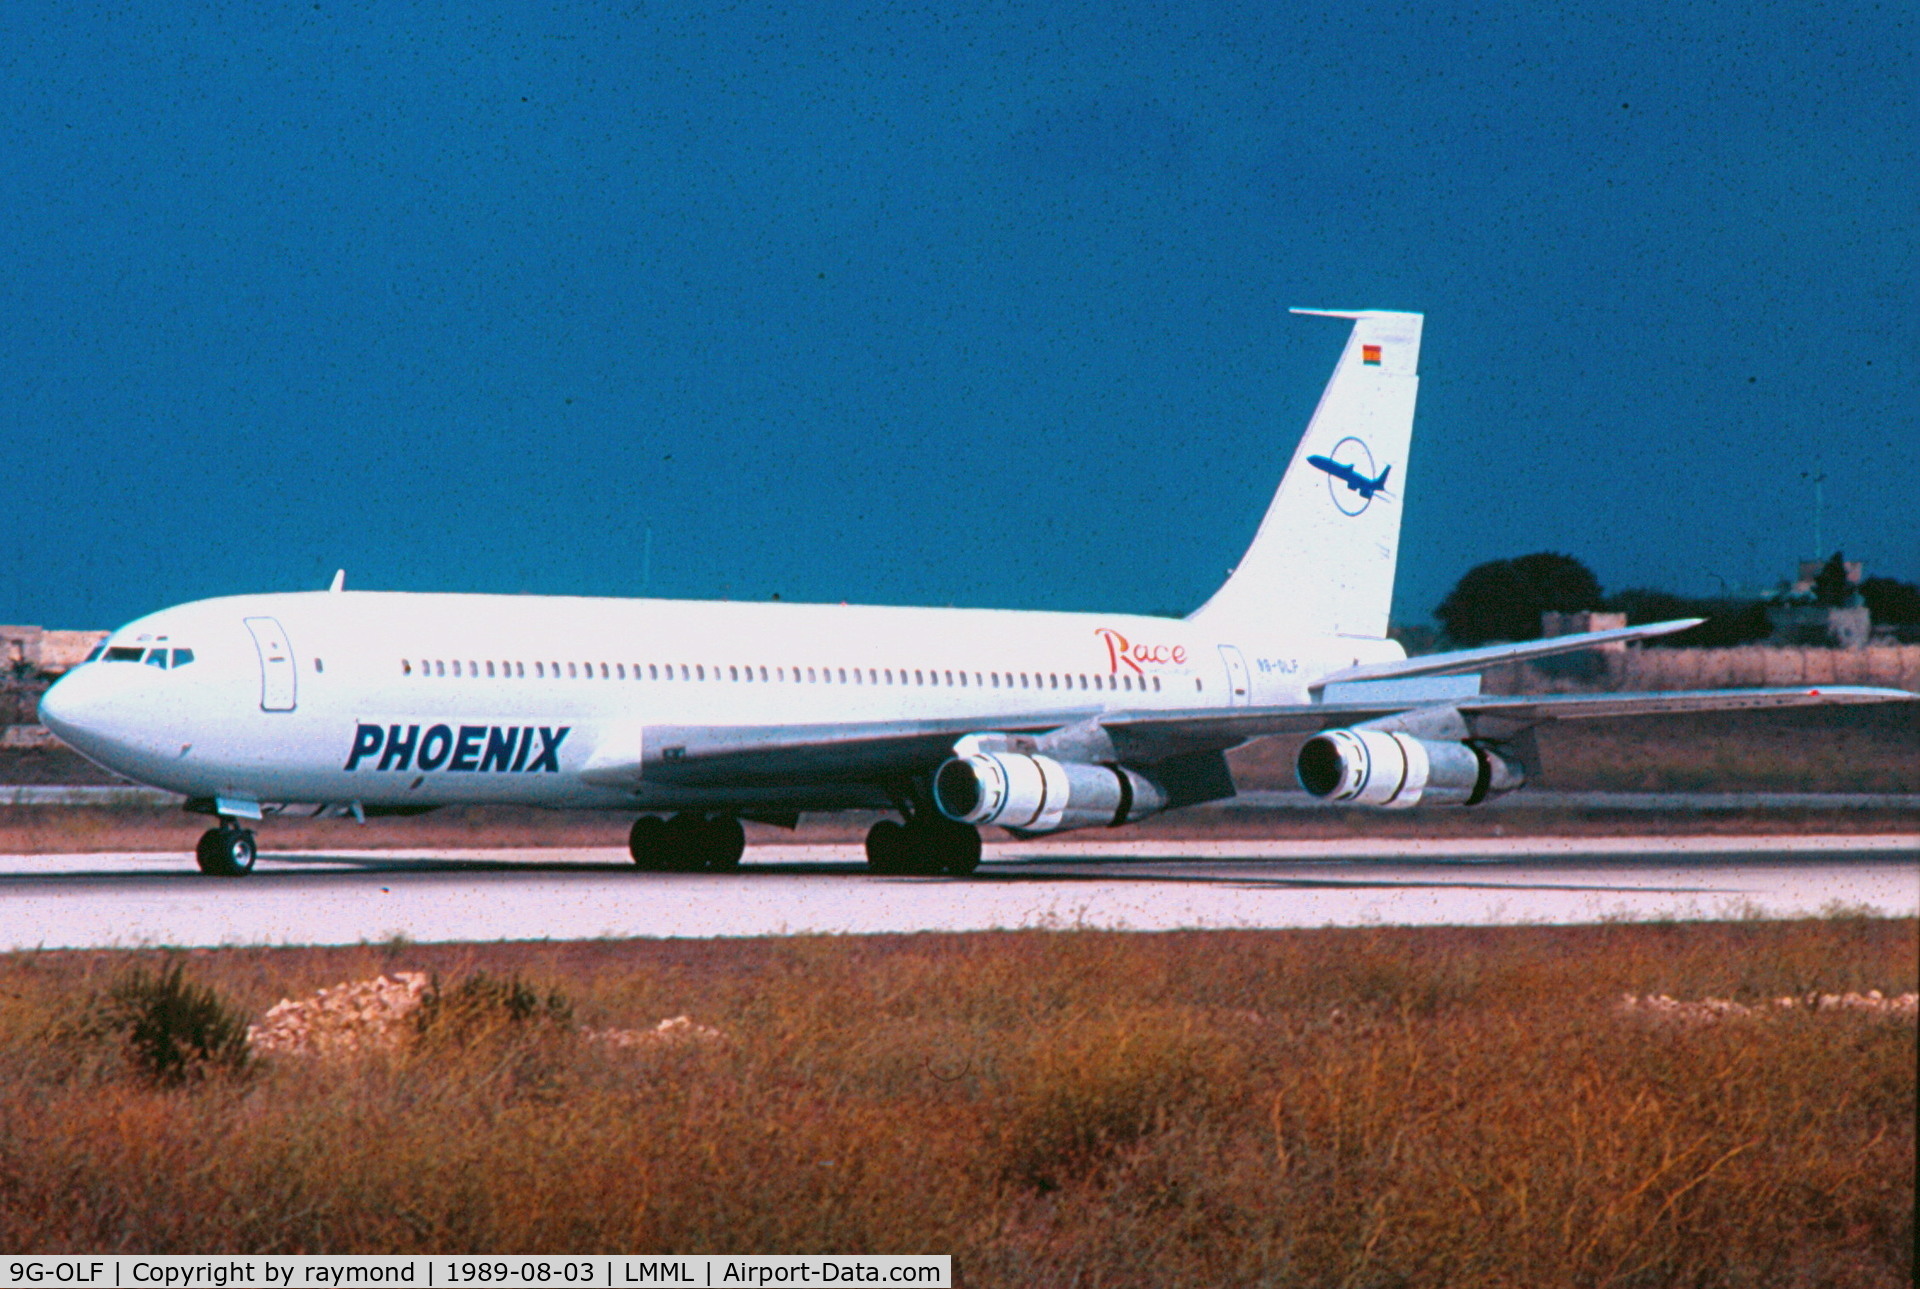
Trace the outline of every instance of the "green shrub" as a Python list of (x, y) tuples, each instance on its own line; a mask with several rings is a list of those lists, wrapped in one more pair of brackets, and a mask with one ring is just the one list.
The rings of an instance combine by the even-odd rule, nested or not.
[(160, 1085), (175, 1086), (212, 1074), (239, 1074), (251, 1065), (247, 1019), (213, 989), (186, 981), (182, 964), (177, 961), (156, 974), (137, 968), (116, 983), (94, 1009), (94, 1029), (123, 1040), (128, 1058), (139, 1075)]

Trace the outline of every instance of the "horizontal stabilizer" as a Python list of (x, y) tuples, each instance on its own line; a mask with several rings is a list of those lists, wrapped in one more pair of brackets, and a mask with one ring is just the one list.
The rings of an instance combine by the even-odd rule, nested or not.
[(1659, 623), (1550, 637), (1539, 640), (1418, 656), (1399, 661), (1365, 664), (1329, 674), (1314, 689), (1318, 690), (1339, 683), (1421, 676), (1451, 675), (1480, 670), (1488, 666), (1577, 651), (1602, 645), (1665, 635), (1689, 629), (1706, 619), (1692, 618)]
[(1480, 695), (1481, 677), (1477, 674), (1390, 678), (1342, 682), (1326, 685), (1320, 696), (1323, 703), (1331, 705), (1359, 703), (1417, 706), (1456, 702)]

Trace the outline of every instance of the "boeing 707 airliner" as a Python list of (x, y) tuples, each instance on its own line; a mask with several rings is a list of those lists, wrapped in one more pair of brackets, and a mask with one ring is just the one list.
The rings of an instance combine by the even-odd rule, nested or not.
[(216, 819), (197, 847), (198, 866), (210, 875), (244, 875), (256, 865), (255, 821), (294, 809), (372, 817), (484, 802), (633, 812), (629, 852), (643, 869), (731, 869), (743, 857), (743, 819), (793, 826), (802, 811), (881, 810), (865, 851), (875, 872), (964, 875), (978, 864), (983, 824), (1024, 836), (1117, 825), (1235, 794), (1225, 752), (1266, 734), (1310, 732), (1295, 766), (1302, 787), (1326, 800), (1393, 809), (1426, 803), (1472, 805), (1521, 787), (1534, 766), (1531, 732), (1542, 722), (1694, 711), (1914, 699), (1903, 690), (1837, 687), (1533, 696), (1483, 696), (1478, 673), (1485, 666), (1684, 630), (1685, 620), (1410, 658), (1386, 635), (1405, 500), (1383, 489), (1389, 471), (1407, 480), (1422, 314), (1298, 310), (1351, 321), (1350, 337), (1246, 556), (1212, 598), (1184, 619), (1111, 614), (348, 591), (339, 576), (329, 591), (228, 596), (165, 609), (127, 624), (42, 698), (41, 719), (62, 741), (111, 771), (187, 796), (186, 808)]

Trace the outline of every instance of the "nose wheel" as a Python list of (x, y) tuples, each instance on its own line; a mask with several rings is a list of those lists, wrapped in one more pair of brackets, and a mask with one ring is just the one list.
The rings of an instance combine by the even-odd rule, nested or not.
[(197, 864), (201, 871), (209, 875), (228, 877), (245, 876), (253, 870), (257, 856), (255, 835), (250, 831), (224, 822), (220, 827), (208, 830), (199, 840), (196, 851)]

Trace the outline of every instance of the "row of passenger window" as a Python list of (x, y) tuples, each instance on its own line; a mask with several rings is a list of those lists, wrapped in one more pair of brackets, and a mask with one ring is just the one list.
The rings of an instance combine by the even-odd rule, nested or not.
[(147, 665), (162, 668), (185, 666), (195, 660), (193, 650), (185, 648), (158, 648), (146, 649), (128, 646), (116, 646), (103, 650), (96, 648), (84, 661), (99, 659), (110, 662), (143, 662)]
[(1074, 673), (972, 672), (938, 669), (900, 669), (874, 668), (715, 666), (676, 664), (585, 663), (434, 660), (401, 660), (402, 675), (426, 677), (527, 678), (529, 664), (535, 679), (579, 679), (715, 681), (738, 683), (820, 683), (1060, 690), (1161, 691), (1161, 678)]

